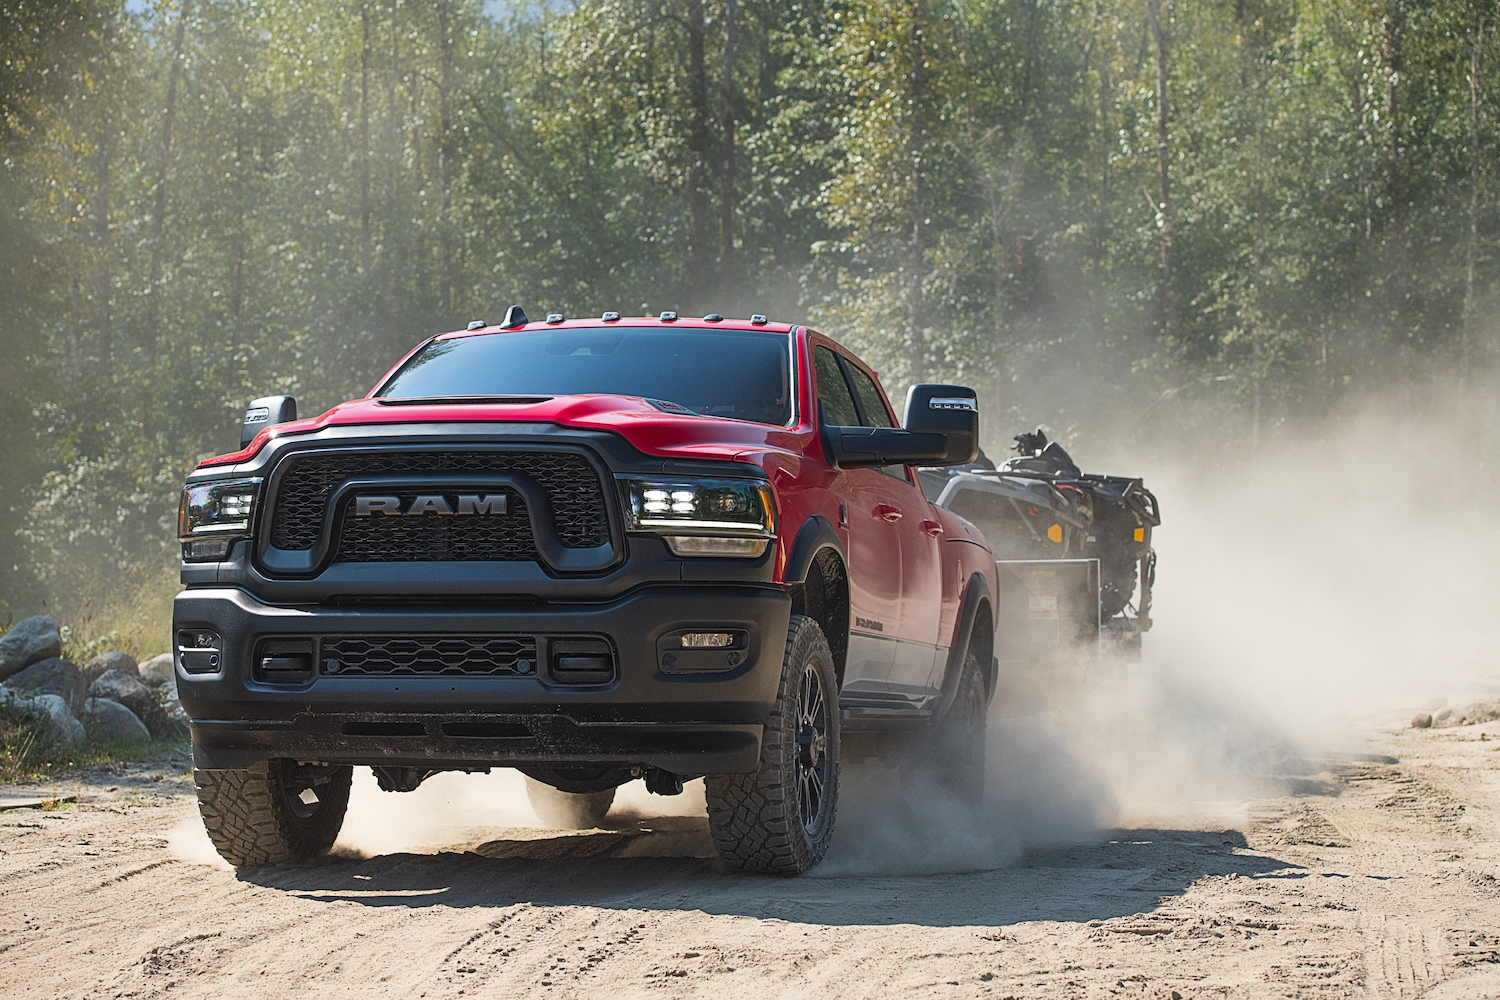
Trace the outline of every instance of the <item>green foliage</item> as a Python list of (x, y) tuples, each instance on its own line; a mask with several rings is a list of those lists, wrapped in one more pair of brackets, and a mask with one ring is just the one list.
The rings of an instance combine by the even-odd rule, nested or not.
[[(1445, 371), (1491, 364), (1498, 213), (1493, 178), (1500, 65), (1493, 5), (1466, 0), (1176, 0), (1164, 3), (1173, 272), (1163, 284), (1155, 47), (1144, 0), (738, 0), (730, 107), (734, 125), (733, 266), (722, 267), (701, 232), (718, 218), (725, 5), (719, 0), (584, 0), (572, 6), (480, 5), (478, 0), (156, 0), (142, 12), (92, 0), (37, 5), (0, 2), (0, 133), (5, 240), (0, 240), (0, 388), (0, 600), (20, 611), (58, 594), (92, 593), (168, 572), (177, 482), (197, 457), (229, 448), (246, 398), (289, 391), (310, 414), (361, 392), (412, 343), (523, 301), (533, 313), (680, 310), (804, 317), (869, 355), (894, 391), (913, 378), (969, 380), (983, 390), (992, 446), (1025, 422), (1099, 435), (1117, 432), (1166, 439), (1196, 412), (1221, 444), (1247, 448), (1287, 417), (1333, 411), (1350, 398), (1389, 395), (1419, 413)], [(1480, 163), (1473, 288), (1468, 275), (1471, 155)], [(1481, 26), (1477, 151), (1469, 73)], [(1163, 305), (1171, 300), (1181, 317), (1168, 336)]]

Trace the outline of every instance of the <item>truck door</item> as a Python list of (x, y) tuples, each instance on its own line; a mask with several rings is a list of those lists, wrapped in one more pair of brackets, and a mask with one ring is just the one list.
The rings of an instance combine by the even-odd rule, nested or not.
[[(920, 707), (941, 683), (941, 676), (933, 680), (943, 603), (941, 567), (942, 525), (907, 466), (889, 466), (879, 470), (886, 481), (882, 484), (900, 548), (901, 584), (899, 616), (896, 628), (897, 645), (889, 678), (890, 691)], [(862, 421), (867, 426), (896, 427), (896, 422), (870, 374), (846, 359), (846, 366), (860, 406)]]
[[(901, 563), (897, 521), (890, 516), (887, 478), (877, 470), (858, 468), (838, 471), (832, 489), (846, 509), (848, 529), (849, 585), (852, 617), (843, 688), (846, 699), (871, 695), (876, 702), (888, 700), (888, 678), (894, 660), (901, 593)], [(821, 422), (833, 426), (859, 426), (859, 413), (836, 353), (821, 344), (813, 349)]]

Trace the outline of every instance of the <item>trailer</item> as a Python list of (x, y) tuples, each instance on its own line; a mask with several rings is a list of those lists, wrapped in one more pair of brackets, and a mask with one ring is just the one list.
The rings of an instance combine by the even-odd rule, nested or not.
[(1149, 630), (1157, 560), (1151, 537), (1161, 522), (1159, 503), (1140, 478), (1082, 473), (1067, 453), (1040, 430), (1016, 436), (1018, 454), (997, 467), (985, 458), (957, 469), (921, 469), (922, 488), (935, 503), (971, 521), (989, 540), (996, 559), (998, 585), (995, 651), (1002, 668), (1082, 669), (1140, 661), (1143, 634)]

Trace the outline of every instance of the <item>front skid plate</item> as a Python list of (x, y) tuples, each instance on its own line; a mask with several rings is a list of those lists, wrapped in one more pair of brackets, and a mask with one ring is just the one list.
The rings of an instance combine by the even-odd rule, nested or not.
[(375, 766), (512, 766), (523, 764), (643, 765), (679, 774), (752, 773), (758, 764), (763, 726), (759, 724), (693, 723), (580, 723), (558, 715), (362, 714), (302, 716), (289, 720), (193, 720), (192, 735), (195, 766), (202, 768), (243, 768), (272, 757)]

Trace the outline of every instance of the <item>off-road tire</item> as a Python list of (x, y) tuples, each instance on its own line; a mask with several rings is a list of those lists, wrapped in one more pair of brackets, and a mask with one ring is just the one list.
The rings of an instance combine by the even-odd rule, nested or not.
[(611, 788), (591, 793), (569, 793), (527, 776), (525, 779), (528, 799), (538, 818), (550, 828), (573, 830), (596, 828), (603, 822), (614, 800), (616, 789)]
[(971, 644), (952, 704), (930, 730), (922, 756), (940, 784), (965, 802), (976, 804), (982, 801), (985, 783), (987, 747), (987, 726), (988, 698), (979, 657)]
[[(710, 829), (717, 853), (729, 870), (760, 874), (793, 876), (805, 873), (823, 859), (831, 842), (837, 803), (840, 751), (838, 693), (834, 662), (826, 638), (817, 622), (805, 616), (791, 617), (776, 702), (766, 721), (758, 770), (753, 774), (707, 776), (705, 786)], [(806, 800), (816, 782), (816, 809)]]
[[(334, 844), (345, 816), (352, 782), (352, 766), (300, 765), (291, 760), (270, 759), (241, 770), (194, 770), (198, 804), (206, 831), (220, 856), (238, 869), (300, 864), (325, 854)], [(301, 797), (303, 790), (311, 788), (317, 800), (309, 804)]]

